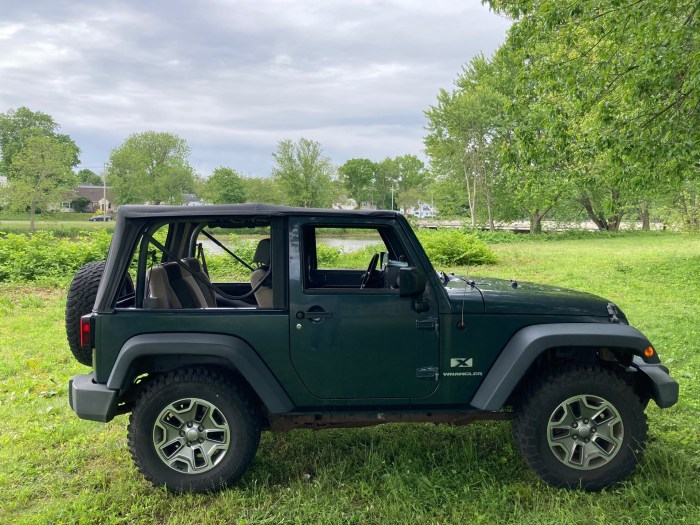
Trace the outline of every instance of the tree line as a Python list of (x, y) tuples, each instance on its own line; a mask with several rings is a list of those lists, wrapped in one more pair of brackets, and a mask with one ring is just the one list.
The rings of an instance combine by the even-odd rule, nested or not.
[[(409, 207), (416, 204), (428, 187), (432, 177), (423, 162), (414, 155), (406, 155), (377, 162), (366, 159), (352, 159), (337, 168), (326, 155), (320, 143), (309, 139), (281, 140), (272, 154), (274, 165), (269, 178), (246, 177), (231, 167), (219, 166), (206, 178), (195, 172), (189, 161), (191, 149), (183, 138), (168, 132), (147, 131), (133, 134), (111, 152), (105, 167), (106, 184), (110, 186), (115, 204), (183, 204), (186, 194), (193, 193), (213, 204), (256, 202), (308, 207), (328, 207), (338, 202), (354, 206), (368, 203), (381, 208)], [(0, 175), (7, 177), (7, 184), (2, 188), (3, 198), (2, 206), (8, 209), (29, 212), (32, 231), (36, 211), (49, 209), (64, 200), (79, 183), (103, 184), (103, 177), (88, 169), (73, 170), (79, 163), (80, 149), (69, 136), (59, 133), (59, 126), (50, 115), (23, 107), (0, 114)]]

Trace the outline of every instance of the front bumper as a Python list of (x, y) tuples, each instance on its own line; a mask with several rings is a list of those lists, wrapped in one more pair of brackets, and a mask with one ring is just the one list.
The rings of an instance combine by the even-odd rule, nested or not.
[(109, 389), (106, 385), (94, 382), (94, 373), (92, 373), (75, 376), (69, 380), (69, 403), (72, 409), (80, 418), (94, 421), (107, 422), (114, 418), (117, 412), (118, 399), (116, 390)]
[(667, 408), (672, 406), (678, 401), (679, 391), (679, 386), (677, 382), (672, 379), (667, 368), (660, 364), (655, 364), (645, 363), (640, 357), (635, 356), (631, 364), (633, 368), (645, 375), (652, 388), (652, 396), (656, 403), (661, 408)]

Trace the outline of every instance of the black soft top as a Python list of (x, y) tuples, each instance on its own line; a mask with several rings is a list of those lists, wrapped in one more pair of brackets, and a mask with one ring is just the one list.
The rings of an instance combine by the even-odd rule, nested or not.
[(160, 218), (171, 218), (218, 216), (316, 216), (332, 217), (343, 216), (371, 217), (380, 218), (395, 218), (399, 212), (384, 210), (344, 210), (294, 207), (253, 203), (221, 205), (189, 206), (135, 205), (123, 205), (118, 208), (117, 217), (127, 219)]

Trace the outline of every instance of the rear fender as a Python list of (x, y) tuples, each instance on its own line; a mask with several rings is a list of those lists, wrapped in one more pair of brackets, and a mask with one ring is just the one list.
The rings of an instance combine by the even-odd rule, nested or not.
[(213, 359), (226, 362), (242, 376), (256, 393), (271, 414), (279, 414), (291, 411), (294, 406), (291, 400), (276, 378), (250, 345), (241, 339), (229, 335), (193, 333), (159, 333), (138, 335), (130, 339), (123, 345), (107, 382), (108, 388), (122, 393), (130, 387), (135, 376), (139, 373), (138, 368), (134, 366), (136, 362), (145, 358), (187, 358), (188, 364), (206, 364)]

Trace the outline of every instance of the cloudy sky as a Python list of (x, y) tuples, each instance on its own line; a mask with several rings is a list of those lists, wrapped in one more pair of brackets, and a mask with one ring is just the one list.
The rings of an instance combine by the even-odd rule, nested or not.
[(100, 173), (110, 151), (132, 133), (149, 130), (173, 132), (186, 139), (192, 150), (191, 163), (205, 177), (218, 165), (226, 165), (253, 176), (268, 176), (272, 164), (271, 155), (280, 139), (304, 137), (319, 141), (336, 164), (357, 156), (376, 160), (408, 153), (421, 155), (425, 121), (422, 112), (434, 101), (439, 88), (449, 88), (463, 64), (480, 51), (489, 56), (502, 42), (509, 24), (475, 0), (165, 0), (159, 1), (3, 0), (0, 4), (0, 112), (23, 106), (50, 114), (82, 149), (82, 165)]

